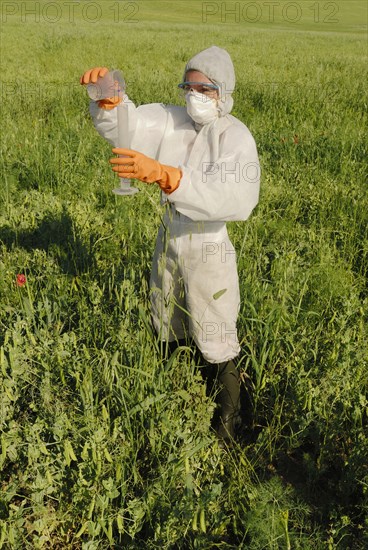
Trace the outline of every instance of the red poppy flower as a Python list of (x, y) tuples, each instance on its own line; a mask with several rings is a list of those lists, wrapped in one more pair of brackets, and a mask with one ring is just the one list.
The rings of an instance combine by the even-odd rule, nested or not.
[(26, 283), (27, 282), (26, 277), (24, 274), (18, 274), (17, 277), (16, 282), (19, 287), (23, 287)]

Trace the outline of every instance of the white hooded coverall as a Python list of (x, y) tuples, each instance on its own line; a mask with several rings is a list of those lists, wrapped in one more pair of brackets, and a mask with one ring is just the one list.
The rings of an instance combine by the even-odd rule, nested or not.
[[(256, 144), (248, 128), (240, 121), (228, 113), (232, 106), (231, 92), (236, 82), (230, 57), (225, 50), (213, 46), (191, 58), (184, 71), (198, 70), (223, 89), (220, 93), (222, 98), (220, 116), (213, 122), (200, 126), (191, 119), (185, 107), (160, 104), (147, 104), (136, 107), (125, 94), (124, 101), (129, 110), (129, 136), (130, 148), (155, 159), (164, 164), (180, 168), (183, 174), (178, 188), (169, 195), (162, 194), (165, 211), (157, 239), (150, 282), (152, 319), (161, 341), (172, 341), (191, 335), (205, 360), (211, 363), (225, 362), (236, 357), (240, 351), (236, 326), (240, 300), (235, 250), (227, 234), (226, 221), (246, 220), (258, 202), (260, 179), (260, 172)], [(100, 109), (95, 101), (91, 101), (90, 110), (96, 130), (114, 146), (118, 147), (117, 108), (110, 110)]]

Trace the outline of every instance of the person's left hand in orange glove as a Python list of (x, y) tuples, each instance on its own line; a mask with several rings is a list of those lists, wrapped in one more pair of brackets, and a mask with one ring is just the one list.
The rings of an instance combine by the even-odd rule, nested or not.
[(121, 178), (135, 178), (147, 183), (153, 183), (157, 182), (160, 187), (166, 194), (170, 194), (179, 187), (182, 174), (181, 170), (172, 166), (164, 165), (154, 159), (150, 158), (139, 152), (130, 149), (120, 148), (112, 148), (113, 153), (124, 156), (125, 158), (111, 158), (109, 163), (113, 164), (112, 170)]

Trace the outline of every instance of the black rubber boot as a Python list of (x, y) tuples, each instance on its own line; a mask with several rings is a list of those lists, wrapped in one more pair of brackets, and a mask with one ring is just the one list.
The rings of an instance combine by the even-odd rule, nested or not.
[(217, 379), (220, 387), (220, 390), (217, 396), (217, 401), (220, 406), (220, 417), (217, 429), (217, 433), (220, 440), (227, 442), (231, 441), (234, 438), (236, 421), (239, 416), (240, 408), (240, 379), (238, 370), (233, 360), (232, 360), (218, 364), (218, 375)]
[(168, 342), (169, 355), (173, 354), (176, 349), (180, 346), (186, 346), (187, 344), (187, 343), (186, 339), (181, 339), (170, 342)]

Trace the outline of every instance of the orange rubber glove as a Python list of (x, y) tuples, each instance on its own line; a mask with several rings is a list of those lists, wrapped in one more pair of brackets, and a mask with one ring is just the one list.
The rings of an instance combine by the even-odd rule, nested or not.
[[(87, 85), (91, 83), (96, 83), (99, 77), (103, 78), (109, 71), (109, 69), (105, 67), (97, 67), (87, 71), (81, 76), (80, 81), (80, 85)], [(117, 106), (122, 100), (117, 97), (112, 98), (108, 98), (102, 99), (97, 102), (99, 107), (106, 110), (110, 110)]]
[(135, 178), (147, 183), (152, 183), (157, 182), (160, 187), (166, 194), (170, 194), (179, 187), (182, 174), (180, 169), (170, 166), (164, 165), (157, 161), (139, 152), (130, 149), (118, 148), (112, 148), (113, 153), (129, 158), (111, 158), (109, 163), (113, 164), (112, 170), (116, 172), (119, 177), (124, 178)]
[(97, 102), (100, 109), (101, 108), (106, 110), (110, 110), (114, 108), (121, 103), (122, 99), (121, 99), (117, 97), (115, 98), (107, 98), (100, 100)]

